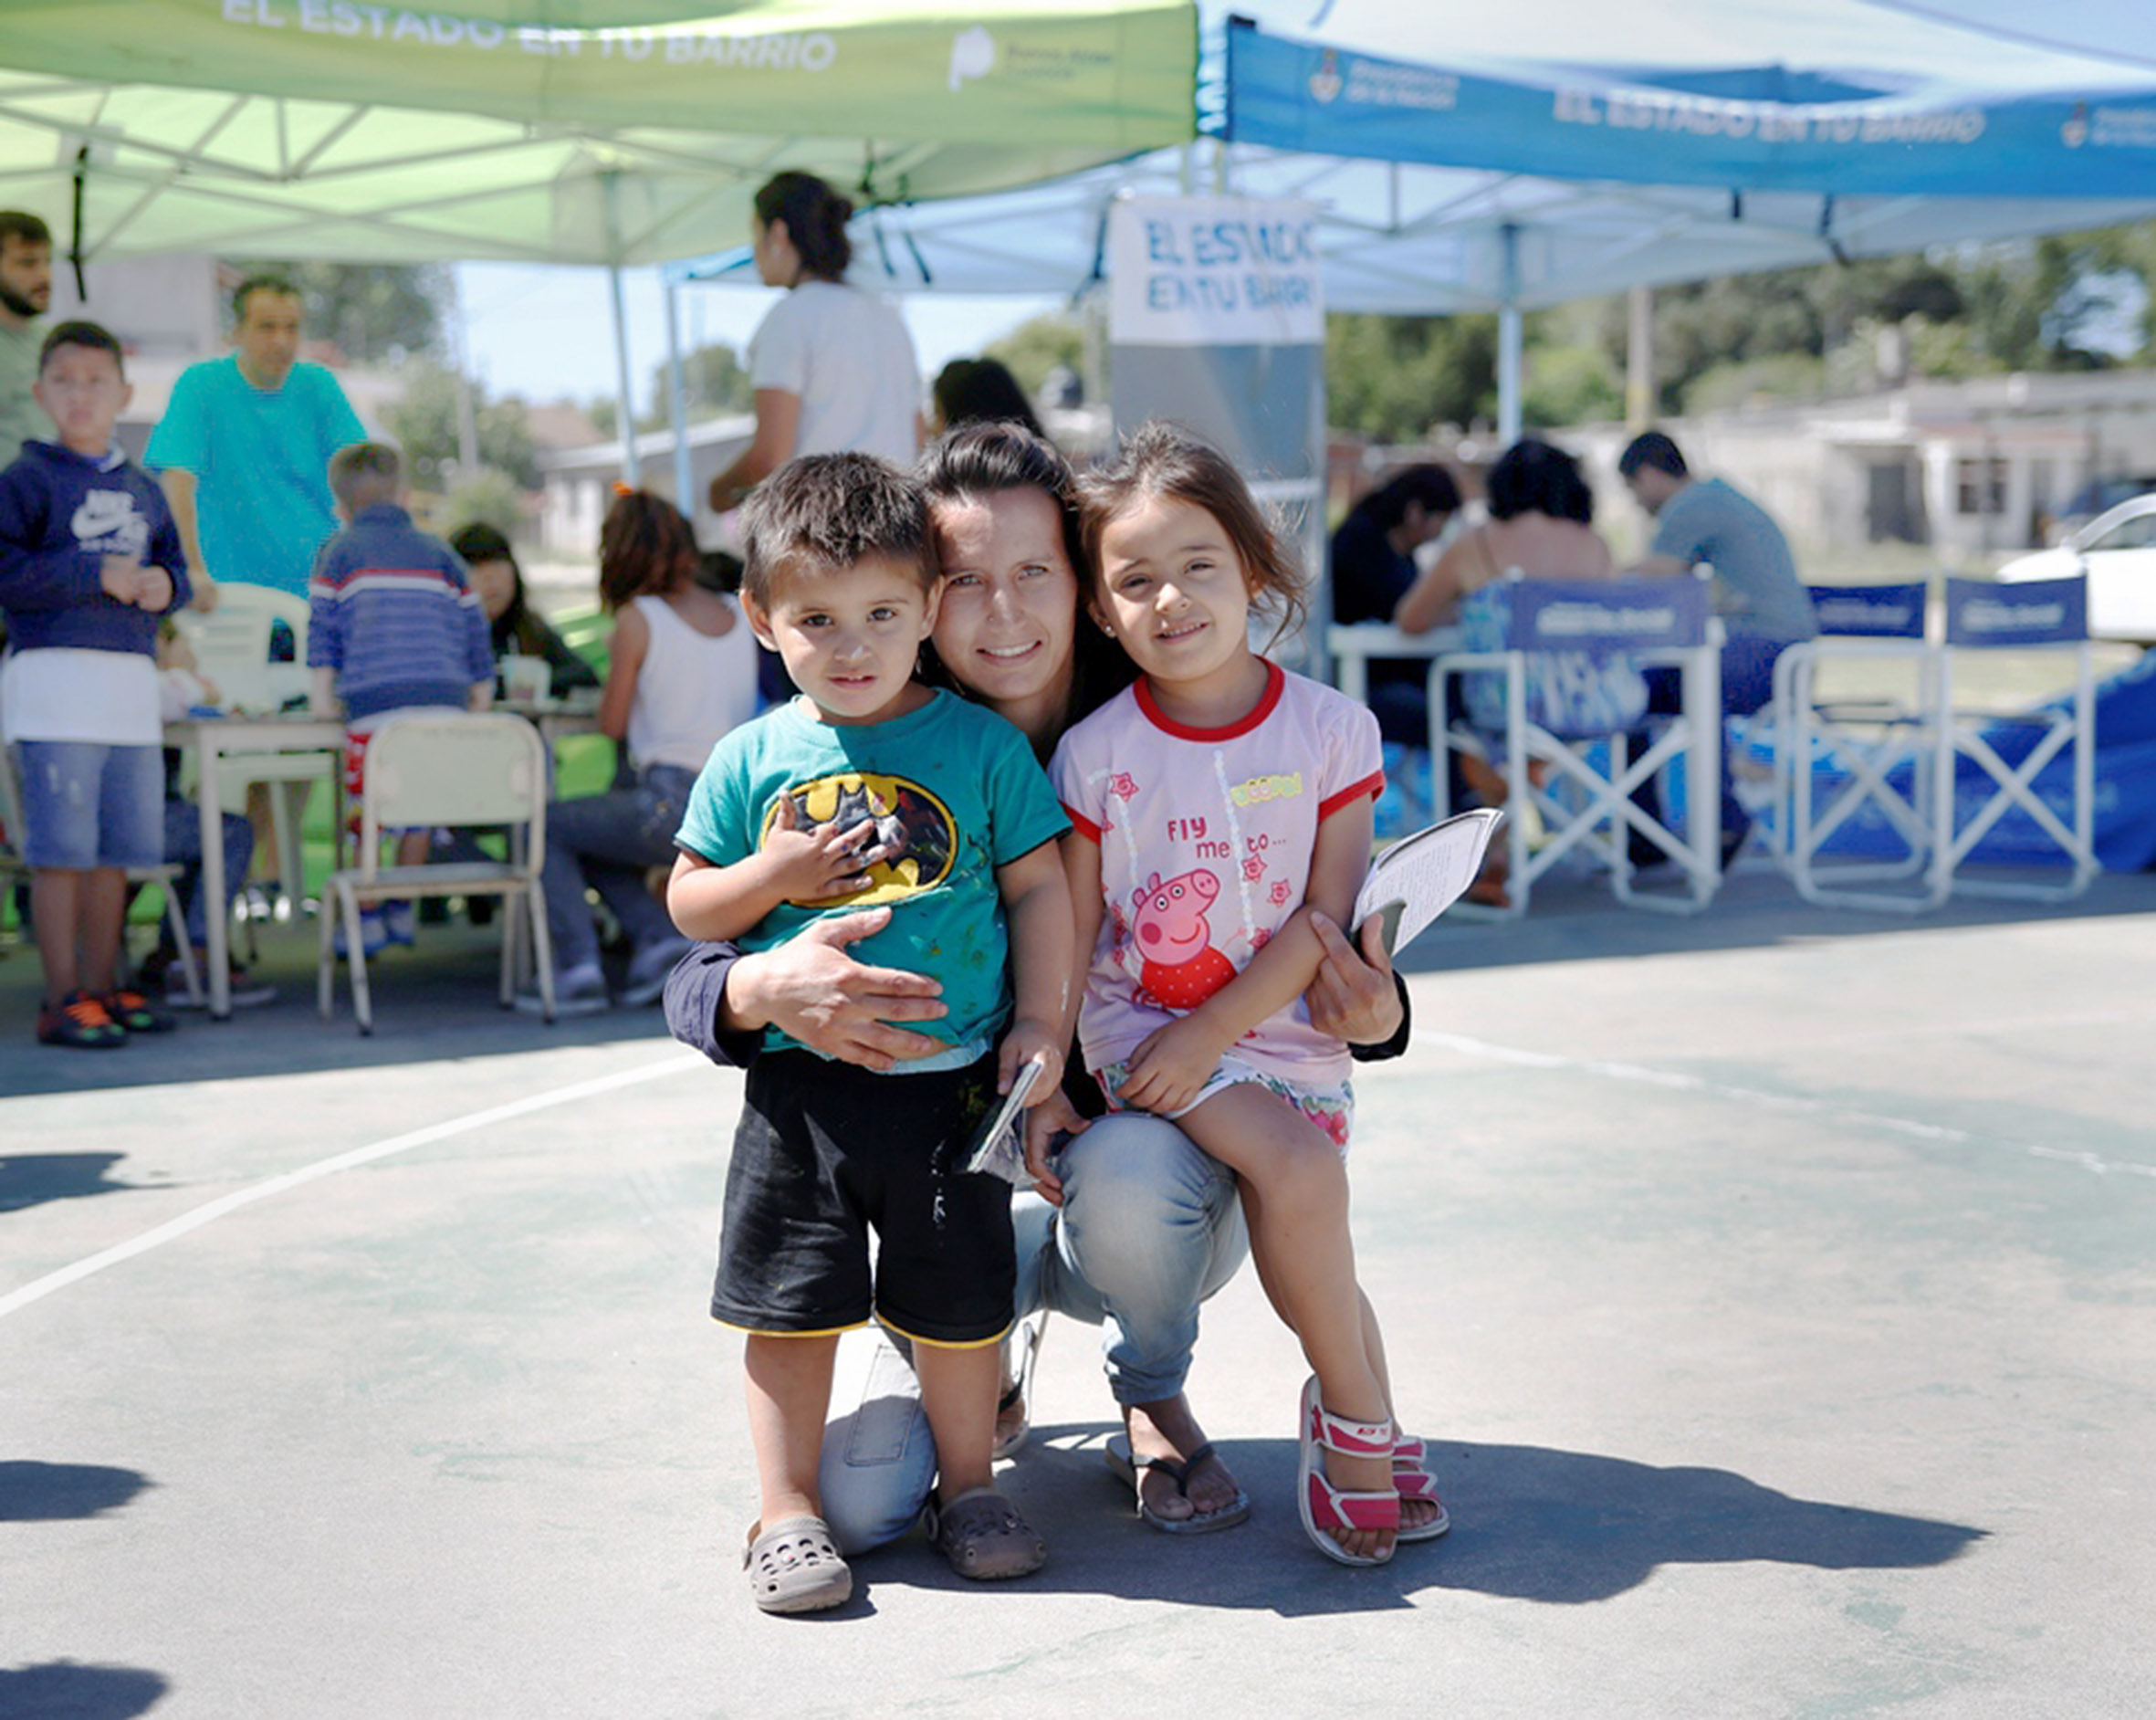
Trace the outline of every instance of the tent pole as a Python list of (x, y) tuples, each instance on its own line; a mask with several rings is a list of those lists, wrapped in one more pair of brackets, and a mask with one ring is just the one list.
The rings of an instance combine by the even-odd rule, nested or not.
[(619, 261), (609, 264), (617, 377), (617, 420), (622, 446), (623, 481), (633, 488), (640, 485), (641, 477), (633, 414), (624, 294)]
[(665, 302), (667, 347), (667, 376), (676, 506), (693, 522), (698, 505), (693, 489), (693, 467), (687, 431), (686, 389), (678, 311), (679, 282), (666, 279)]
[(1502, 229), (1503, 297), (1499, 314), (1498, 386), (1499, 393), (1499, 439), (1507, 448), (1519, 439), (1522, 428), (1522, 353), (1523, 320), (1519, 299), (1518, 226), (1509, 224)]
[(617, 205), (618, 190), (617, 176), (610, 172), (602, 177), (608, 234), (609, 272), (617, 374), (617, 425), (622, 445), (623, 482), (633, 488), (640, 484), (641, 477), (632, 405), (632, 390)]

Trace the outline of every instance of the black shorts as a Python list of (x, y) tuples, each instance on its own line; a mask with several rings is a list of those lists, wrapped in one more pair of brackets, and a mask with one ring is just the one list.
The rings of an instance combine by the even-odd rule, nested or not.
[[(759, 1333), (814, 1335), (865, 1324), (873, 1316), (905, 1337), (958, 1346), (994, 1341), (1011, 1322), (1015, 1272), (1009, 1183), (995, 1176), (958, 1170), (974, 1134), (997, 1102), (994, 1054), (961, 1070), (881, 1075), (797, 1050), (760, 1054), (748, 1069), (745, 1101), (727, 1172), (719, 1263), (711, 1306), (715, 1319)], [(879, 1241), (872, 1284), (868, 1233), (872, 1226)]]

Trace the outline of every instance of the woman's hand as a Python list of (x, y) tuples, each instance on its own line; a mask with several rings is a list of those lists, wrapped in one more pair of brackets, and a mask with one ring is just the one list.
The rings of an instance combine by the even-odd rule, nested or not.
[(792, 1039), (823, 1054), (881, 1073), (901, 1060), (921, 1057), (947, 1049), (946, 1043), (893, 1023), (939, 1019), (947, 1013), (939, 982), (927, 976), (896, 969), (865, 966), (845, 952), (845, 946), (882, 929), (891, 918), (888, 907), (821, 919), (775, 949), (741, 956), (727, 970), (717, 1025), (728, 1031), (753, 1031), (774, 1025)]
[(1129, 1061), (1128, 1073), (1117, 1094), (1124, 1105), (1167, 1117), (1190, 1106), (1218, 1068), (1227, 1048), (1207, 1023), (1194, 1014), (1177, 1019), (1156, 1030), (1140, 1044)]
[(1304, 994), (1313, 1024), (1319, 1032), (1356, 1045), (1384, 1044), (1398, 1031), (1404, 1015), (1378, 919), (1374, 916), (1364, 928), (1360, 955), (1334, 921), (1321, 911), (1313, 910), (1308, 918), (1324, 950), (1323, 961)]
[(1038, 1191), (1053, 1205), (1061, 1206), (1064, 1201), (1062, 1182), (1052, 1168), (1052, 1156), (1062, 1138), (1081, 1133), (1089, 1126), (1088, 1120), (1079, 1115), (1059, 1085), (1027, 1113), (1025, 1154), (1028, 1171), (1033, 1176)]

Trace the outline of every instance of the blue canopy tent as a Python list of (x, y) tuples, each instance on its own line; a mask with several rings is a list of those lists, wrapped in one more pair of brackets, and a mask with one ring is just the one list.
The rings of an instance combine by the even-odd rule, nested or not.
[[(1583, 0), (1521, 0), (1499, 9), (1408, 8), (1380, 1), (1310, 0), (1243, 5), (1199, 90), (1208, 140), (1005, 195), (869, 212), (861, 218), (862, 269), (891, 290), (1080, 294), (1101, 278), (1107, 205), (1120, 194), (1218, 189), (1318, 202), (1330, 308), (1415, 314), (1497, 310), (1507, 330), (1501, 394), (1507, 434), (1517, 428), (1517, 322), (1521, 311), (1637, 286), (2156, 217), (2156, 68), (2031, 42), (2029, 22), (2012, 39), (1928, 15), (1944, 11), (2004, 14), (1980, 0), (1904, 6), (1865, 0), (1633, 0), (1620, 9)], [(2131, 0), (2067, 0), (2055, 11), (2086, 40), (2138, 8)], [(676, 278), (746, 278), (740, 254), (676, 267)], [(1564, 59), (1522, 56), (1562, 43)]]

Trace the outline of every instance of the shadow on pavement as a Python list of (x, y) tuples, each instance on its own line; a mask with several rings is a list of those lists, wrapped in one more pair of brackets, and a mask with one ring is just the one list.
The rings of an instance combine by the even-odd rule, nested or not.
[(375, 1028), (371, 1037), (359, 1034), (341, 972), (330, 1022), (317, 1012), (311, 921), (308, 932), (280, 931), (264, 938), (253, 972), (278, 988), (276, 1000), (215, 1023), (200, 1012), (179, 1011), (177, 1032), (135, 1038), (119, 1050), (84, 1052), (40, 1046), (32, 1038), (41, 981), (35, 949), (15, 948), (0, 964), (0, 1098), (434, 1062), (643, 1040), (672, 1046), (659, 1008), (618, 1009), (550, 1023), (498, 1005), (499, 935), (459, 926), (424, 928), (417, 949), (397, 950), (370, 964)]
[(110, 1180), (108, 1172), (127, 1155), (116, 1153), (59, 1153), (52, 1154), (17, 1154), (0, 1157), (0, 1212), (15, 1211), (52, 1201), (131, 1191), (141, 1186)]
[[(1527, 1446), (1431, 1442), (1431, 1463), (1455, 1526), (1439, 1542), (1403, 1546), (1387, 1567), (1350, 1569), (1332, 1564), (1308, 1544), (1294, 1511), (1295, 1454), (1293, 1444), (1276, 1440), (1221, 1442), (1221, 1451), (1257, 1504), (1248, 1526), (1201, 1536), (1162, 1536), (1127, 1515), (1128, 1486), (1111, 1480), (1094, 1438), (1074, 1448), (1061, 1442), (1096, 1432), (1075, 1425), (1036, 1429), (1037, 1444), (1000, 1483), (1052, 1546), (1049, 1567), (1023, 1585), (1306, 1617), (1402, 1607), (1430, 1589), (1452, 1589), (1565, 1607), (1606, 1600), (1644, 1584), (1663, 1566), (1767, 1561), (1829, 1569), (1901, 1569), (1945, 1565), (1987, 1535), (1983, 1528), (1789, 1496), (1723, 1469), (1658, 1466), (1610, 1456)], [(924, 1542), (916, 1536), (855, 1564), (868, 1594), (858, 1592), (852, 1610), (865, 1610), (878, 1581), (964, 1588)]]
[[(105, 1465), (55, 1463), (28, 1460), (0, 1461), (0, 1522), (43, 1522), (93, 1518), (126, 1505), (152, 1483), (137, 1471)], [(0, 1700), (0, 1715), (29, 1711), (12, 1709)]]
[(37, 1720), (125, 1720), (146, 1713), (170, 1691), (168, 1682), (161, 1675), (138, 1669), (57, 1662), (10, 1669), (0, 1666), (0, 1715), (37, 1716)]

